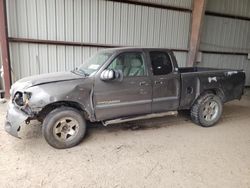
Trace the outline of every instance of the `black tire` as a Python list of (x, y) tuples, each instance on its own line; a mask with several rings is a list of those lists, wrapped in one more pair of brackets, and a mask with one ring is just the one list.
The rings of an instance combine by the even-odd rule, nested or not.
[[(194, 123), (199, 125), (203, 127), (210, 127), (215, 125), (219, 120), (222, 114), (223, 108), (223, 104), (221, 98), (217, 96), (212, 93), (206, 93), (202, 95), (196, 100), (191, 109), (191, 119)], [(216, 110), (214, 110), (214, 109), (210, 107), (210, 104), (216, 104)], [(211, 108), (211, 110), (207, 110), (208, 107), (209, 109)], [(208, 117), (208, 116), (212, 118), (211, 119), (209, 118)], [(213, 114), (213, 112), (217, 112)], [(205, 114), (210, 114), (208, 115)]]
[[(55, 148), (59, 149), (63, 149), (72, 147), (80, 143), (85, 135), (86, 131), (86, 122), (84, 118), (80, 113), (79, 111), (73, 108), (69, 107), (59, 107), (49, 113), (45, 118), (43, 123), (42, 130), (44, 137), (48, 144)], [(56, 133), (59, 128), (61, 132), (57, 133)], [(73, 130), (73, 134), (71, 133)], [(72, 125), (67, 125), (70, 124)]]

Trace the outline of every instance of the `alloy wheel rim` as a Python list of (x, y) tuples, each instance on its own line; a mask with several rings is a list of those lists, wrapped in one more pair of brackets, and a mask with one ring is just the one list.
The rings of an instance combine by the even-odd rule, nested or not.
[(75, 138), (77, 134), (79, 131), (79, 125), (78, 121), (77, 121), (73, 118), (69, 117), (66, 117), (62, 118), (56, 122), (53, 128), (53, 134), (56, 139), (63, 142), (69, 141)]
[(207, 121), (212, 121), (216, 119), (218, 115), (219, 111), (219, 106), (217, 102), (215, 101), (210, 101), (206, 102), (203, 108), (203, 114), (202, 112), (203, 118)]

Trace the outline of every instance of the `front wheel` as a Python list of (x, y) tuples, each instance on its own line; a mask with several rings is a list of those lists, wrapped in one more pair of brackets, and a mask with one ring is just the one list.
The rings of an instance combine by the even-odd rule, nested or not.
[(83, 138), (85, 134), (86, 130), (86, 122), (82, 115), (79, 112), (79, 111), (73, 108), (67, 107), (60, 107), (50, 112), (46, 117), (43, 123), (42, 131), (44, 136), (47, 143), (56, 148), (61, 149), (69, 148), (74, 146), (78, 144)]
[(192, 107), (191, 110), (191, 118), (193, 122), (204, 127), (210, 127), (216, 124), (219, 120), (222, 114), (223, 108), (223, 104), (220, 98), (217, 96), (211, 93), (207, 93), (199, 97)]

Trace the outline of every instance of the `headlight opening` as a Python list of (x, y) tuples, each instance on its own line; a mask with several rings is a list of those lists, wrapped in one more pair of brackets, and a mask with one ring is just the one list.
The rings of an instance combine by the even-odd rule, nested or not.
[(27, 106), (30, 98), (31, 97), (31, 93), (27, 92), (17, 92), (14, 96), (13, 101), (16, 105), (21, 106)]

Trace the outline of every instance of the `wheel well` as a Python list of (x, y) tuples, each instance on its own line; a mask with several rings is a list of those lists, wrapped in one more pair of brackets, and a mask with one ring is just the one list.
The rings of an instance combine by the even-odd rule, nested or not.
[(71, 107), (78, 110), (79, 112), (83, 113), (83, 114), (85, 118), (86, 119), (90, 119), (87, 117), (89, 117), (88, 113), (86, 111), (83, 106), (76, 102), (68, 101), (60, 101), (58, 102), (52, 103), (47, 105), (38, 113), (37, 118), (38, 120), (42, 122), (47, 115), (48, 114), (53, 110), (57, 108), (62, 106)]
[(221, 99), (223, 103), (225, 100), (225, 96), (222, 90), (218, 88), (214, 88), (216, 89), (211, 89), (205, 90), (203, 93), (202, 92), (200, 96), (206, 93), (212, 93), (217, 96), (221, 98), (219, 99)]

